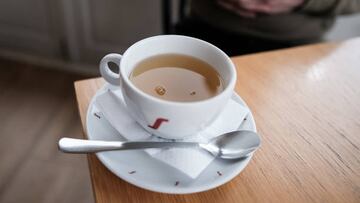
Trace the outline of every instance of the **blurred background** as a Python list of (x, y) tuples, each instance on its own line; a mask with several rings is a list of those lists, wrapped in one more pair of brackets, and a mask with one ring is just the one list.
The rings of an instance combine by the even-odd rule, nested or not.
[[(98, 76), (98, 63), (104, 55), (111, 52), (122, 53), (132, 44), (141, 39), (154, 35), (174, 33), (174, 25), (186, 17), (188, 2), (177, 0), (134, 0), (130, 1), (122, 0), (8, 0), (0, 0), (0, 168), (0, 202), (93, 202), (90, 179), (85, 155), (66, 155), (57, 151), (57, 140), (63, 136), (82, 138), (82, 131), (76, 106), (73, 85), (73, 81)], [(323, 41), (337, 41), (355, 37), (360, 35), (360, 14), (339, 16), (330, 31), (325, 34)]]

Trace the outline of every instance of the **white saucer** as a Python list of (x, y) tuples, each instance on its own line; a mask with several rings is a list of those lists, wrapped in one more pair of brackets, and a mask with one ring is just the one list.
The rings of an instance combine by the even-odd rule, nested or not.
[[(132, 150), (128, 151), (121, 151), (101, 152), (96, 154), (100, 160), (109, 170), (122, 179), (132, 184), (145, 189), (157, 192), (176, 194), (185, 194), (199, 192), (211, 189), (219, 186), (229, 181), (239, 174), (247, 165), (251, 159), (252, 155), (244, 159), (233, 161), (216, 159), (200, 174), (198, 178), (194, 180), (189, 178), (185, 175), (173, 168), (161, 162), (154, 159), (141, 150)], [(115, 89), (117, 88), (106, 83), (96, 94), (91, 100), (87, 114), (87, 131), (88, 139), (95, 140), (113, 140), (120, 141), (125, 139), (101, 116), (103, 115), (94, 114), (95, 107), (95, 98), (100, 94), (109, 89)], [(249, 130), (256, 131), (256, 127), (251, 111), (239, 128)], [(232, 99), (242, 105), (246, 106), (245, 102), (234, 92)]]

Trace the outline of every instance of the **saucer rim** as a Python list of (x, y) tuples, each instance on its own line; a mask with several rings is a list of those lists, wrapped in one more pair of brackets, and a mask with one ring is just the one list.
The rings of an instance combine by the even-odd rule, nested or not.
[[(224, 175), (220, 181), (215, 181), (211, 184), (199, 186), (193, 186), (185, 188), (166, 188), (162, 186), (156, 186), (156, 184), (150, 184), (146, 183), (133, 179), (131, 179), (124, 175), (113, 167), (112, 166), (111, 161), (106, 161), (109, 159), (105, 153), (96, 153), (97, 157), (103, 165), (115, 175), (125, 181), (137, 187), (151, 191), (156, 192), (170, 194), (189, 194), (207, 191), (216, 188), (229, 182), (244, 170), (249, 163), (252, 158), (253, 153), (248, 156), (240, 161), (238, 162), (243, 162), (243, 164), (235, 165), (233, 170), (225, 176)], [(87, 110), (86, 121), (86, 126), (87, 138), (91, 139), (89, 135), (89, 118), (92, 109), (95, 105), (95, 98), (107, 89), (118, 89), (119, 87), (112, 85), (106, 82), (95, 94), (92, 98), (90, 102)], [(241, 104), (248, 108), (249, 108), (249, 117), (253, 127), (252, 131), (257, 132), (256, 125), (254, 118), (250, 109), (242, 98), (234, 91), (231, 98), (235, 100), (236, 102)]]

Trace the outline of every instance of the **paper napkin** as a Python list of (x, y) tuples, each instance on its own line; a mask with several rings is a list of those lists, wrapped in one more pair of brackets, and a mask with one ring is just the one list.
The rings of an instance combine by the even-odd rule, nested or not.
[[(155, 141), (168, 141), (152, 135), (139, 125), (129, 114), (122, 96), (121, 90), (108, 90), (96, 98), (96, 105), (111, 125), (125, 138), (132, 141), (138, 140)], [(169, 149), (148, 149), (144, 151), (154, 158), (163, 162), (182, 172), (193, 179), (197, 178), (200, 174), (215, 158), (207, 152), (201, 149), (179, 148), (171, 148)], [(237, 130), (249, 112), (248, 108), (247, 108), (233, 100), (230, 100), (216, 119), (209, 127), (193, 136), (182, 140), (188, 142), (198, 142), (207, 143), (210, 139), (227, 132)]]

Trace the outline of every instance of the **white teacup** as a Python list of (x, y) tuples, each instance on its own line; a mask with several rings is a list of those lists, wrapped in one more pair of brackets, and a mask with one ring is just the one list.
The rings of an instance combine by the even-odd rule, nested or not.
[[(161, 35), (144, 39), (134, 44), (126, 50), (122, 56), (118, 54), (108, 54), (100, 61), (100, 71), (103, 78), (112, 85), (120, 86), (126, 104), (129, 112), (138, 123), (144, 128), (151, 133), (164, 138), (173, 139), (179, 139), (193, 135), (210, 125), (225, 106), (230, 99), (233, 92), (236, 81), (236, 70), (234, 65), (228, 56), (218, 48), (211, 44), (198, 39), (185, 36), (173, 35)], [(224, 82), (224, 90), (219, 94), (211, 98), (204, 100), (192, 102), (176, 102), (164, 100), (157, 98), (145, 93), (139, 89), (129, 80), (129, 76), (137, 63), (147, 58), (157, 55), (170, 53), (173, 54), (181, 54), (191, 56), (205, 61), (217, 70)], [(110, 62), (117, 64), (119, 68), (119, 74), (115, 73), (109, 69), (108, 64)]]

